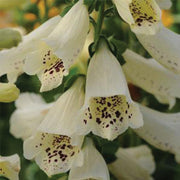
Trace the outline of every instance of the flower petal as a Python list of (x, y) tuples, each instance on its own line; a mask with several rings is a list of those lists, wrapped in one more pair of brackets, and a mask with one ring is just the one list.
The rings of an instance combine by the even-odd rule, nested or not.
[(137, 37), (140, 42), (151, 55), (154, 59), (158, 61), (164, 66), (174, 72), (179, 74), (180, 72), (180, 52), (178, 47), (180, 46), (180, 40), (179, 35), (170, 30), (166, 28), (162, 25), (162, 26), (159, 32), (158, 32), (154, 35), (138, 35), (136, 34)]
[(31, 159), (35, 158), (36, 163), (37, 163), (42, 170), (49, 176), (60, 173), (67, 172), (71, 167), (74, 159), (79, 152), (83, 139), (81, 140), (81, 144), (77, 144), (76, 146), (71, 144), (71, 138), (70, 138), (66, 136), (58, 135), (43, 133), (38, 133), (34, 136), (32, 136), (28, 139), (24, 141), (24, 155), (26, 159)]
[(171, 0), (156, 0), (156, 1), (162, 10), (163, 9), (169, 9), (172, 5), (172, 4)]
[[(130, 50), (126, 50), (123, 54), (123, 56), (126, 62), (123, 66), (123, 69), (125, 74), (128, 81), (137, 86), (145, 90), (150, 93), (154, 94), (156, 97), (160, 97), (157, 99), (161, 101), (163, 97), (164, 101), (166, 97), (166, 103), (169, 102), (173, 105), (174, 101), (174, 97), (180, 97), (180, 93), (179, 88), (180, 90), (180, 83), (179, 85), (180, 80), (180, 76), (176, 75), (165, 68), (153, 59), (147, 59), (137, 54)], [(161, 95), (161, 99), (160, 98)]]
[(29, 137), (35, 133), (37, 128), (41, 122), (44, 118), (49, 109), (52, 105), (53, 104), (46, 104), (44, 100), (41, 97), (41, 96), (31, 93), (22, 93), (19, 98), (16, 102), (16, 108), (17, 108), (13, 113), (10, 119), (10, 131), (16, 138), (20, 138), (25, 139)]
[(40, 80), (42, 85), (40, 90), (41, 92), (46, 91), (53, 89), (57, 87), (62, 83), (63, 77), (63, 76), (68, 74), (67, 70), (65, 69), (63, 61), (55, 55), (53, 54), (52, 49), (51, 49), (44, 43), (40, 43), (39, 46), (39, 50), (33, 52), (28, 55), (25, 62), (24, 71), (29, 74), (31, 75), (33, 74), (37, 74)]
[(155, 168), (154, 158), (153, 157), (150, 150), (147, 146), (143, 145), (140, 146), (131, 148), (119, 148), (119, 149), (116, 154), (117, 158), (114, 162), (108, 165), (109, 168), (112, 173), (116, 178), (121, 179), (135, 180), (134, 179), (142, 180), (146, 179), (147, 180), (151, 180), (151, 178), (150, 174), (151, 174), (154, 172)]
[[(105, 162), (102, 156), (96, 149), (93, 144), (91, 139), (87, 138), (85, 143), (83, 149), (81, 150), (83, 155), (83, 164), (80, 166), (75, 163), (74, 162), (74, 166), (71, 168), (69, 176), (69, 180), (82, 180), (87, 179), (106, 180), (110, 180), (109, 173)], [(78, 157), (77, 158), (78, 160)]]
[(64, 63), (65, 69), (68, 69), (75, 59), (78, 56), (84, 45), (89, 28), (89, 17), (87, 8), (83, 3), (83, 1), (78, 1), (62, 19), (55, 29), (52, 32), (45, 40), (49, 46), (53, 49), (54, 53), (61, 59), (62, 59)]
[(90, 130), (95, 134), (107, 139), (111, 140), (115, 138), (120, 134), (124, 132), (128, 127), (136, 128), (142, 126), (143, 122), (142, 119), (141, 114), (138, 108), (132, 101), (130, 97), (125, 78), (119, 63), (106, 46), (102, 41), (98, 50), (91, 60), (88, 68), (86, 84), (86, 92), (84, 109), (85, 109), (84, 115), (83, 119), (84, 125), (87, 129), (87, 134)]
[(161, 19), (161, 12), (155, 0), (143, 0), (145, 1), (137, 0), (113, 0), (121, 17), (129, 24), (133, 32), (140, 34), (155, 34), (159, 29), (159, 23)]
[(20, 170), (20, 159), (18, 155), (16, 154), (13, 155), (4, 157), (2, 156), (0, 156), (0, 177), (1, 175), (10, 179), (11, 180), (19, 180), (18, 174)]
[(170, 114), (166, 113), (162, 113), (140, 105), (139, 106), (141, 111), (143, 115), (144, 122), (144, 126), (134, 131), (142, 138), (155, 147), (165, 151), (168, 151), (175, 154), (179, 154), (180, 148), (179, 134), (180, 122), (180, 113), (174, 113)]
[(40, 131), (56, 134), (60, 134), (70, 136), (77, 132), (77, 126), (79, 126), (79, 123), (80, 119), (78, 119), (78, 114), (84, 102), (84, 79), (81, 77), (76, 80), (76, 81), (71, 88), (64, 93), (57, 101), (50, 110), (41, 124), (39, 128)]
[[(16, 73), (16, 77), (17, 76), (23, 73), (23, 70), (24, 60), (29, 52), (31, 52), (38, 48), (38, 41), (43, 38), (49, 35), (49, 34), (54, 28), (60, 20), (62, 18), (59, 16), (57, 16), (50, 19), (43, 24), (39, 27), (27, 35), (23, 37), (23, 41), (17, 46), (19, 47), (10, 48), (12, 49), (2, 50), (0, 53), (0, 76), (11, 73)], [(13, 78), (13, 81), (17, 80)], [(11, 77), (10, 80), (12, 79)]]

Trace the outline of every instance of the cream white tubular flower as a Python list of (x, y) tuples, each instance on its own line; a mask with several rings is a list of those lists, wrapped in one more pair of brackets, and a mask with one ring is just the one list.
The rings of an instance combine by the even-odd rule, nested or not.
[(84, 45), (89, 28), (89, 17), (87, 7), (83, 4), (83, 0), (81, 0), (75, 4), (68, 13), (64, 16), (60, 22), (48, 37), (44, 39), (45, 43), (40, 43), (37, 51), (35, 51), (28, 56), (25, 65), (24, 71), (28, 74), (32, 75), (37, 74), (40, 80), (42, 85), (40, 90), (41, 92), (50, 90), (55, 88), (59, 86), (62, 82), (63, 76), (68, 74), (68, 70), (78, 56), (82, 49)]
[(136, 34), (138, 39), (140, 42), (151, 55), (152, 57), (164, 66), (170, 70), (178, 74), (180, 74), (180, 53), (179, 49), (180, 43), (180, 35), (175, 33), (172, 31), (166, 28), (162, 25), (162, 27), (159, 32), (158, 32), (154, 35), (138, 35)]
[(126, 81), (120, 65), (117, 60), (107, 47), (107, 46), (104, 42), (100, 42), (100, 45), (97, 51), (94, 55), (91, 60), (88, 68), (86, 84), (85, 103), (82, 110), (84, 115), (82, 119), (82, 124), (79, 128), (79, 133), (85, 134), (91, 131), (95, 134), (104, 138), (111, 140), (115, 139), (119, 135), (126, 131), (129, 126), (132, 128), (137, 128), (142, 126), (143, 122), (141, 114), (138, 108), (131, 99), (129, 93)]
[(115, 4), (120, 16), (121, 16), (123, 20), (127, 22), (130, 26), (132, 31), (138, 34), (155, 34), (159, 29), (159, 23), (161, 19), (161, 11), (158, 5), (155, 0), (113, 0), (114, 4)]
[(169, 103), (171, 107), (175, 104), (175, 97), (180, 98), (180, 90), (179, 92), (180, 86), (180, 76), (173, 73), (165, 68), (153, 59), (148, 59), (141, 56), (130, 50), (126, 50), (123, 54), (123, 56), (126, 62), (122, 67), (128, 81), (137, 86), (145, 90), (150, 93), (154, 94), (155, 96), (160, 102)]
[(43, 132), (66, 135), (68, 136), (72, 136), (77, 133), (77, 127), (79, 127), (80, 118), (78, 120), (78, 116), (83, 105), (84, 101), (84, 85), (85, 81), (83, 77), (79, 77), (75, 82), (72, 87), (68, 89), (65, 93), (60, 96), (59, 98), (51, 108), (45, 117), (40, 126), (38, 129)]
[(19, 176), (18, 176), (20, 169), (20, 159), (18, 155), (16, 154), (9, 156), (0, 156), (0, 176), (6, 177), (7, 178), (11, 180), (19, 180)]
[[(71, 168), (68, 180), (86, 180), (90, 179), (97, 180), (110, 180), (110, 178), (107, 166), (101, 154), (95, 148), (91, 139), (87, 138), (81, 151), (77, 157), (77, 158), (78, 160), (81, 158), (83, 159), (83, 161), (81, 165), (79, 165), (79, 161), (78, 163), (74, 162), (74, 166)], [(78, 156), (82, 155), (82, 157), (80, 157), (78, 157)]]
[(179, 133), (180, 133), (179, 128), (180, 130), (180, 113), (173, 113), (171, 114), (159, 112), (151, 109), (150, 108), (139, 105), (141, 111), (143, 115), (144, 122), (144, 126), (134, 131), (138, 134), (138, 135), (152, 145), (162, 150), (171, 152), (171, 153), (179, 155), (180, 149)]
[(119, 148), (119, 149), (116, 154), (117, 158), (114, 162), (108, 165), (109, 168), (112, 173), (116, 178), (124, 180), (136, 180), (134, 179), (143, 180), (152, 180), (151, 174), (154, 172), (155, 168), (155, 164), (153, 156), (150, 149), (145, 145), (141, 145), (141, 146), (130, 148)]
[(10, 119), (10, 131), (16, 138), (20, 138), (25, 139), (29, 137), (35, 133), (37, 128), (41, 122), (44, 118), (48, 111), (52, 105), (53, 104), (46, 104), (42, 97), (33, 93), (22, 93), (18, 99), (15, 103), (17, 109), (14, 111)]
[(172, 4), (171, 0), (156, 0), (156, 1), (161, 9), (169, 9), (172, 5)]
[(67, 172), (72, 166), (73, 163), (76, 156), (79, 152), (83, 141), (83, 137), (79, 137), (78, 141), (76, 141), (76, 144), (72, 144), (72, 140), (71, 138), (67, 136), (59, 135), (44, 133), (37, 132), (34, 136), (32, 136), (24, 141), (24, 155), (26, 159), (35, 159), (36, 162), (43, 171), (49, 176), (56, 174)]
[(14, 83), (19, 75), (23, 73), (24, 72), (23, 69), (24, 61), (26, 57), (27, 54), (37, 49), (37, 45), (40, 40), (41, 39), (49, 35), (49, 34), (55, 27), (59, 22), (61, 18), (60, 16), (55, 16), (47, 21), (39, 27), (27, 35), (24, 36), (22, 41), (18, 46), (13, 48), (0, 51), (0, 76), (7, 74), (8, 78), (9, 81)]

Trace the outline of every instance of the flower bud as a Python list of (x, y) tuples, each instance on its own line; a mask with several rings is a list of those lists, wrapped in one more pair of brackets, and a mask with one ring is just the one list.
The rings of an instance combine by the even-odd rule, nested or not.
[[(14, 46), (17, 46), (19, 42), (21, 42), (22, 39), (20, 33), (17, 31), (10, 28), (2, 28), (4, 29), (0, 29), (0, 49), (3, 48), (10, 48)], [(0, 1), (1, 3), (1, 0)]]
[(9, 83), (0, 83), (0, 102), (7, 102), (5, 103), (11, 102), (17, 99), (19, 95), (19, 91), (20, 92), (18, 88), (13, 84)]

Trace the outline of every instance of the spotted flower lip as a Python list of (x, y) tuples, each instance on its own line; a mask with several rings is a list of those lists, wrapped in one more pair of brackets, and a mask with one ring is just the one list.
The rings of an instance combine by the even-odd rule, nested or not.
[(155, 164), (153, 156), (151, 150), (148, 146), (144, 145), (141, 145), (141, 146), (126, 148), (119, 148), (116, 154), (117, 159), (115, 161), (108, 165), (109, 168), (111, 172), (116, 178), (121, 179), (125, 179), (132, 180), (137, 179), (142, 180), (147, 179), (145, 180), (150, 180), (152, 179), (151, 174), (154, 172), (155, 168)]
[[(78, 160), (74, 162), (74, 166), (71, 168), (69, 176), (69, 180), (83, 180), (87, 179), (104, 180), (110, 180), (110, 178), (107, 166), (101, 154), (98, 152), (93, 144), (92, 140), (90, 138), (86, 138), (86, 140), (81, 151), (81, 155), (80, 153), (78, 154), (76, 159)], [(82, 159), (82, 161), (80, 164), (78, 159)], [(80, 156), (82, 157), (77, 157)]]
[(24, 36), (22, 42), (17, 46), (19, 47), (14, 47), (10, 49), (6, 49), (1, 51), (0, 54), (0, 76), (7, 74), (8, 80), (13, 83), (18, 79), (16, 78), (24, 72), (23, 68), (24, 64), (24, 61), (28, 53), (29, 53), (37, 49), (38, 42), (43, 38), (49, 35), (50, 32), (54, 29), (61, 18), (60, 16), (55, 16), (44, 23), (39, 27), (30, 33)]
[(131, 29), (134, 33), (141, 34), (155, 34), (159, 29), (160, 22), (161, 18), (161, 11), (158, 5), (155, 0), (142, 0), (144, 1), (138, 0), (113, 0), (113, 1), (117, 8), (119, 14), (122, 18), (125, 21), (130, 25)]
[(51, 103), (47, 104), (40, 95), (37, 95), (33, 93), (22, 93), (16, 101), (15, 103), (16, 109), (11, 116), (10, 121), (10, 130), (11, 134), (15, 136), (17, 138), (21, 138), (24, 140), (31, 136), (36, 132), (37, 128), (40, 124), (44, 118), (50, 108), (53, 104), (54, 103)]
[(107, 47), (106, 42), (100, 42), (100, 45), (97, 51), (92, 58), (89, 65), (87, 75), (86, 83), (85, 102), (81, 112), (81, 124), (79, 127), (78, 133), (86, 134), (91, 131), (95, 134), (104, 138), (111, 140), (115, 139), (118, 135), (124, 132), (128, 127), (135, 128), (139, 127), (143, 125), (141, 114), (137, 106), (133, 102), (130, 97), (126, 81), (119, 63)]
[(54, 104), (49, 111), (42, 122), (39, 127), (39, 131), (56, 134), (60, 134), (69, 136), (73, 137), (72, 136), (77, 133), (77, 129), (80, 125), (79, 113), (81, 108), (82, 108), (84, 101), (84, 84), (85, 82), (84, 77), (79, 77), (69, 89), (59, 97), (59, 98)]
[(72, 143), (72, 139), (71, 138), (67, 136), (44, 133), (38, 132), (32, 136), (24, 141), (23, 147), (24, 149), (24, 155), (26, 159), (35, 159), (36, 162), (43, 171), (49, 176), (50, 176), (61, 173), (67, 172), (72, 166), (75, 159), (81, 148), (81, 146), (83, 141), (83, 137), (78, 137), (77, 141), (76, 139), (76, 144)]
[(177, 74), (180, 74), (180, 53), (179, 49), (180, 43), (180, 39), (179, 34), (176, 33), (168, 29), (162, 25), (160, 26), (162, 26), (159, 32), (154, 35), (142, 35), (140, 36), (136, 34), (137, 37), (140, 42), (144, 47), (150, 54), (151, 56), (165, 67), (173, 72)]
[(19, 174), (18, 176), (20, 169), (20, 159), (18, 155), (16, 154), (9, 156), (0, 156), (0, 176), (3, 176), (9, 178), (11, 180), (19, 180)]
[(180, 113), (163, 113), (138, 104), (141, 111), (143, 115), (144, 125), (144, 126), (135, 130), (136, 133), (142, 138), (152, 145), (159, 149), (166, 151), (168, 151), (176, 155), (177, 159), (176, 159), (179, 163), (180, 147), (179, 135), (180, 121)]
[(165, 104), (166, 103), (170, 104), (170, 107), (173, 107), (176, 101), (175, 98), (180, 98), (180, 90), (179, 92), (180, 86), (180, 76), (175, 74), (167, 69), (163, 67), (163, 66), (153, 59), (149, 59), (145, 58), (134, 52), (128, 49), (123, 54), (123, 56), (126, 62), (122, 67), (128, 81), (129, 82), (145, 90), (150, 93), (151, 93), (156, 96), (161, 103), (162, 101), (167, 99), (167, 102), (165, 100)]
[(156, 1), (161, 9), (169, 9), (172, 5), (172, 4), (171, 0), (156, 0)]

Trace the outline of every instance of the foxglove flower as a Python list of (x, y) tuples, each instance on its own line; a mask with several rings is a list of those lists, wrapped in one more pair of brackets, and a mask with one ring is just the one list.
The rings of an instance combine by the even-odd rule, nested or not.
[(41, 122), (44, 118), (48, 111), (52, 105), (52, 103), (48, 104), (45, 103), (45, 102), (40, 95), (38, 95), (31, 93), (22, 93), (18, 99), (15, 103), (17, 109), (15, 110), (11, 116), (10, 121), (10, 131), (16, 138), (20, 138), (25, 139), (31, 136), (36, 132), (37, 128)]
[(149, 147), (145, 145), (141, 145), (141, 146), (129, 148), (119, 148), (116, 154), (117, 159), (112, 163), (108, 165), (109, 168), (112, 173), (116, 178), (121, 179), (132, 180), (136, 179), (141, 180), (150, 180), (152, 179), (151, 174), (154, 172), (155, 168), (155, 164), (153, 156)]
[(15, 84), (9, 83), (0, 83), (0, 102), (7, 102), (5, 103), (15, 101), (18, 97), (20, 92), (18, 88), (17, 88)]
[(130, 26), (132, 31), (138, 34), (155, 34), (159, 29), (159, 23), (161, 19), (161, 11), (158, 5), (155, 0), (113, 0), (113, 1), (117, 8), (119, 14), (125, 22), (126, 21)]
[(39, 27), (30, 33), (28, 35), (24, 36), (22, 41), (18, 46), (13, 48), (0, 51), (0, 76), (7, 74), (8, 80), (13, 83), (14, 83), (19, 75), (23, 73), (23, 69), (24, 61), (28, 53), (33, 51), (38, 48), (40, 48), (38, 46), (40, 39), (41, 39), (49, 35), (49, 34), (55, 27), (60, 20), (61, 19), (60, 16), (57, 16), (50, 19)]
[(11, 180), (19, 180), (18, 173), (19, 175), (20, 167), (20, 159), (18, 155), (16, 154), (9, 156), (0, 156), (0, 176), (3, 176)]
[(85, 103), (82, 109), (82, 122), (79, 128), (78, 133), (86, 134), (91, 131), (95, 134), (104, 138), (111, 140), (115, 139), (117, 136), (127, 130), (128, 127), (135, 128), (141, 127), (143, 124), (142, 116), (138, 108), (131, 99), (129, 93), (126, 81), (120, 65), (117, 60), (110, 51), (107, 46), (104, 42), (100, 42), (100, 45), (97, 51), (94, 55), (91, 60), (88, 68), (86, 84)]
[[(83, 180), (87, 179), (102, 180), (110, 180), (108, 169), (106, 164), (101, 154), (95, 148), (91, 139), (87, 138), (81, 151), (81, 155), (80, 153), (78, 154), (76, 159), (78, 159), (74, 162), (74, 166), (71, 168), (69, 176), (69, 180)], [(80, 164), (77, 160), (82, 159), (82, 161)], [(77, 157), (80, 156), (82, 157)]]
[(177, 159), (180, 163), (179, 159), (180, 151), (179, 131), (180, 125), (180, 113), (173, 113), (171, 114), (159, 112), (143, 106), (139, 105), (141, 111), (143, 115), (144, 122), (144, 126), (134, 131), (139, 135), (139, 136), (155, 147), (165, 151), (168, 151), (176, 155)]
[(126, 62), (123, 66), (123, 69), (127, 79), (129, 82), (145, 90), (150, 93), (154, 94), (158, 99), (161, 102), (167, 102), (165, 101), (166, 99), (168, 103), (169, 102), (171, 108), (175, 103), (175, 97), (180, 98), (180, 90), (179, 92), (180, 86), (180, 76), (173, 73), (162, 66), (157, 62), (153, 59), (147, 59), (137, 54), (130, 50), (126, 50), (123, 54), (123, 56)]
[(89, 17), (87, 7), (83, 4), (83, 0), (78, 1), (68, 13), (64, 16), (60, 22), (56, 27), (44, 41), (44, 43), (40, 43), (39, 49), (29, 54), (25, 63), (25, 69), (24, 67), (25, 72), (31, 75), (37, 74), (40, 80), (42, 85), (40, 91), (47, 91), (57, 87), (62, 83), (63, 76), (68, 74), (68, 70), (81, 51), (85, 42), (89, 27)]
[(179, 35), (170, 30), (166, 28), (162, 25), (162, 26), (159, 32), (158, 32), (154, 35), (140, 35), (136, 34), (136, 35), (138, 39), (145, 48), (151, 55), (152, 57), (164, 66), (175, 73), (180, 74), (180, 53), (179, 49), (180, 43), (180, 39)]
[(76, 142), (71, 139), (71, 138), (67, 136), (44, 133), (38, 132), (32, 136), (24, 141), (24, 155), (26, 159), (35, 159), (36, 162), (43, 171), (49, 176), (61, 173), (66, 172), (71, 168), (74, 161), (81, 148), (81, 147), (83, 141), (83, 137), (80, 137), (76, 138)]
[(63, 94), (59, 97), (59, 98), (51, 108), (45, 117), (40, 126), (38, 129), (43, 132), (66, 135), (68, 136), (72, 136), (77, 133), (77, 130), (80, 125), (81, 120), (80, 122), (79, 114), (84, 102), (84, 84), (85, 82), (83, 77), (79, 77), (76, 81), (71, 88), (70, 88)]
[(162, 10), (163, 9), (169, 9), (170, 8), (172, 4), (171, 0), (156, 0), (156, 1)]

